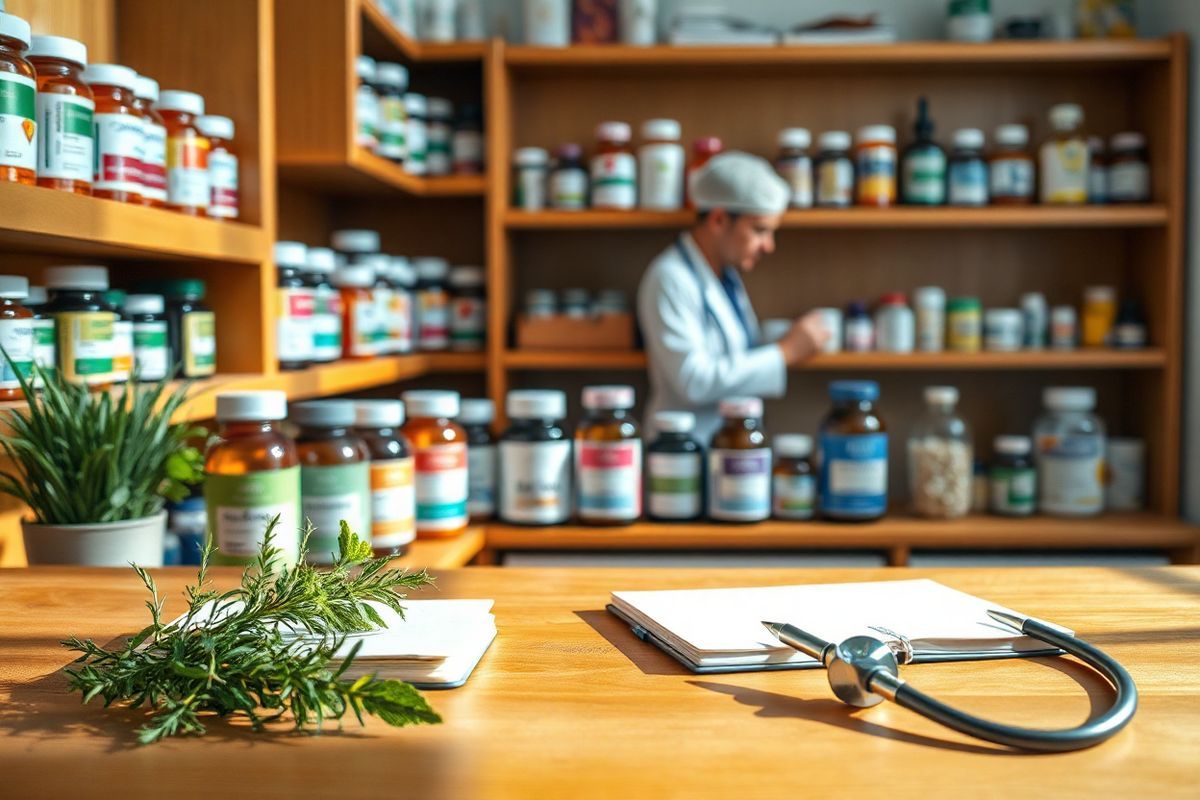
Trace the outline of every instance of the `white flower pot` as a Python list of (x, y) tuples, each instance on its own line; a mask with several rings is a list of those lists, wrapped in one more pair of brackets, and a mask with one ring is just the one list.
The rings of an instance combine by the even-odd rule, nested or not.
[(27, 559), (30, 565), (68, 564), (86, 566), (127, 567), (131, 562), (143, 567), (161, 567), (163, 563), (164, 541), (168, 513), (164, 510), (150, 517), (106, 523), (67, 525), (51, 525), (21, 522)]

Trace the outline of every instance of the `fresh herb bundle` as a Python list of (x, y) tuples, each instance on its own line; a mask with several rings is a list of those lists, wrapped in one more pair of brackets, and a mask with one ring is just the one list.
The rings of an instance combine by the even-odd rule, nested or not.
[[(149, 707), (151, 716), (138, 735), (143, 745), (176, 735), (205, 734), (204, 716), (244, 715), (255, 730), (290, 713), (297, 729), (321, 725), (328, 718), (341, 720), (349, 709), (362, 725), (364, 712), (395, 726), (442, 721), (416, 689), (406, 683), (366, 675), (353, 681), (342, 677), (358, 652), (360, 641), (334, 671), (329, 664), (348, 633), (374, 630), (384, 623), (366, 601), (380, 602), (403, 615), (401, 590), (418, 588), (433, 582), (425, 571), (412, 573), (386, 569), (392, 557), (373, 558), (370, 544), (362, 541), (342, 521), (337, 560), (328, 571), (303, 563), (312, 527), (303, 536), (300, 562), (284, 569), (279, 550), (271, 545), (279, 518), (269, 524), (257, 559), (245, 569), (239, 588), (220, 594), (208, 587), (207, 571), (213, 545), (204, 551), (196, 585), (187, 588), (188, 612), (176, 625), (161, 622), (162, 602), (152, 577), (142, 567), (132, 566), (152, 596), (146, 603), (153, 622), (118, 649), (107, 650), (90, 640), (68, 639), (62, 645), (81, 654), (81, 667), (67, 669), (70, 691), (80, 691), (86, 704), (99, 695), (107, 706), (118, 703), (131, 708)], [(318, 638), (295, 636), (306, 632)]]

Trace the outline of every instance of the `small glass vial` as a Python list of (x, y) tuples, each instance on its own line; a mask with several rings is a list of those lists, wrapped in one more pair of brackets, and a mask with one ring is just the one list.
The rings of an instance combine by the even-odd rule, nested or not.
[(776, 519), (791, 520), (811, 520), (815, 514), (817, 487), (815, 469), (811, 459), (813, 448), (812, 436), (800, 434), (781, 434), (776, 436), (774, 444), (775, 462), (772, 473), (773, 503), (773, 515)]
[(1049, 113), (1053, 133), (1040, 148), (1040, 197), (1044, 204), (1085, 204), (1088, 199), (1090, 160), (1087, 142), (1082, 132), (1084, 116), (1082, 108), (1078, 104), (1067, 103), (1052, 106)]
[(437, 97), (430, 97), (427, 102), (428, 116), (427, 133), (428, 137), (427, 156), (427, 173), (431, 176), (444, 176), (452, 173), (452, 159), (451, 146), (453, 111), (453, 105), (448, 99)]
[(360, 55), (355, 58), (355, 72), (357, 80), (354, 109), (355, 113), (355, 145), (373, 151), (378, 148), (379, 100), (375, 86), (377, 79), (375, 60), (369, 56)]
[(216, 339), (215, 314), (204, 302), (207, 286), (202, 279), (181, 279), (161, 282), (160, 286), (167, 303), (167, 312), (173, 357), (180, 362), (180, 376), (184, 378), (196, 378), (212, 376), (216, 371)]
[[(48, 300), (48, 293), (44, 286), (29, 286), (28, 295), (23, 304), (27, 308), (33, 313), (33, 360), (44, 375), (53, 378), (57, 371), (56, 344), (56, 335), (54, 318), (45, 311)], [(33, 388), (42, 388), (43, 378), (34, 376)]]
[(372, 529), (371, 510), (370, 452), (365, 442), (353, 429), (356, 421), (354, 402), (349, 400), (320, 400), (292, 405), (291, 420), (300, 428), (296, 441), (301, 470), (301, 505), (304, 519), (314, 527), (308, 542), (307, 561), (313, 564), (331, 564), (337, 555), (340, 524), (343, 520), (363, 541), (369, 541)]
[(883, 295), (876, 311), (875, 322), (876, 349), (882, 352), (903, 353), (911, 353), (915, 347), (915, 319), (913, 311), (908, 305), (906, 296), (902, 293), (895, 292)]
[(854, 204), (855, 176), (854, 159), (850, 156), (851, 136), (847, 131), (825, 131), (818, 139), (818, 153), (814, 162), (815, 184), (815, 206), (823, 208), (848, 208)]
[(0, 401), (22, 400), (26, 396), (21, 386), (21, 378), (30, 379), (34, 357), (34, 313), (22, 303), (28, 296), (28, 279), (23, 276), (0, 276), (0, 343), (7, 358), (0, 359)]
[(332, 285), (331, 279), (336, 268), (335, 255), (331, 248), (309, 247), (306, 251), (306, 283), (313, 291), (314, 302), (312, 328), (313, 337), (312, 350), (312, 360), (316, 363), (334, 363), (343, 356), (343, 307), (340, 291)]
[(514, 191), (513, 204), (515, 208), (525, 211), (539, 211), (546, 207), (547, 175), (549, 156), (545, 149), (534, 147), (519, 148), (514, 155)]
[(869, 125), (859, 129), (856, 135), (855, 150), (855, 165), (857, 177), (857, 204), (862, 206), (885, 207), (895, 205), (897, 193), (897, 154), (895, 129), (888, 125)]
[(1026, 436), (997, 436), (994, 441), (994, 457), (989, 469), (989, 490), (990, 500), (989, 509), (993, 514), (1010, 517), (1028, 517), (1036, 511), (1037, 470), (1032, 457), (1032, 441)]
[(771, 515), (771, 471), (772, 457), (768, 437), (762, 426), (763, 404), (759, 397), (735, 397), (720, 401), (719, 410), (724, 423), (713, 437), (708, 457), (708, 516), (715, 521), (745, 523), (763, 521)]
[(866, 304), (860, 301), (853, 301), (847, 307), (844, 319), (844, 349), (848, 352), (868, 352), (874, 349), (875, 341), (875, 330), (873, 321), (867, 311)]
[(37, 174), (38, 186), (90, 196), (94, 169), (94, 143), (93, 118), (95, 107), (92, 90), (83, 79), (83, 71), (87, 64), (87, 48), (83, 42), (61, 36), (34, 36), (27, 58), (37, 71)]
[(989, 203), (989, 185), (988, 166), (983, 154), (985, 139), (983, 131), (975, 128), (955, 130), (953, 141), (954, 149), (951, 154), (948, 167), (948, 204), (954, 206), (981, 207)]
[(141, 177), (143, 205), (159, 208), (165, 208), (168, 200), (167, 167), (167, 138), (165, 122), (157, 107), (160, 92), (159, 85), (154, 79), (139, 75), (136, 80), (133, 106), (142, 116), (144, 138)]
[(1104, 484), (1105, 425), (1093, 412), (1096, 401), (1096, 389), (1089, 387), (1051, 387), (1044, 390), (1043, 401), (1046, 411), (1035, 423), (1033, 437), (1036, 447), (1039, 476), (1039, 508), (1044, 513), (1057, 516), (1092, 516), (1101, 513), (1104, 503)]
[(1124, 204), (1149, 202), (1151, 197), (1150, 184), (1150, 175), (1145, 135), (1137, 132), (1123, 132), (1113, 136), (1110, 141), (1110, 157), (1108, 171), (1108, 200), (1113, 203)]
[(418, 538), (443, 538), (455, 536), (465, 530), (469, 521), (467, 505), (469, 490), (468, 455), (466, 431), (452, 420), (460, 414), (460, 398), (457, 392), (424, 390), (406, 392), (401, 396), (405, 403), (408, 419), (402, 431), (412, 445), (415, 459), (416, 523)]
[(925, 388), (926, 412), (914, 426), (908, 440), (909, 481), (914, 513), (922, 518), (949, 519), (964, 517), (971, 509), (973, 492), (972, 488), (973, 460), (971, 432), (964, 420), (955, 413), (960, 393), (954, 386), (934, 386)]
[(124, 310), (126, 294), (123, 290), (111, 289), (104, 293), (104, 299), (116, 315), (114, 323), (113, 380), (116, 385), (127, 382), (132, 372), (134, 360), (133, 333), (132, 324)]
[(52, 267), (45, 270), (44, 277), (51, 296), (43, 311), (54, 319), (56, 333), (57, 367), (64, 381), (97, 389), (109, 387), (113, 380), (116, 315), (102, 295), (109, 289), (107, 268), (94, 266)]
[(928, 100), (924, 97), (918, 97), (917, 118), (914, 125), (914, 140), (904, 150), (901, 159), (901, 197), (904, 204), (922, 206), (940, 206), (946, 203), (947, 157), (945, 151), (933, 138), (935, 125), (929, 114)]
[(586, 208), (588, 203), (588, 174), (583, 162), (583, 150), (578, 144), (568, 143), (559, 146), (555, 152), (554, 166), (549, 179), (549, 204), (552, 208), (564, 210), (581, 210)]
[(359, 360), (371, 359), (375, 354), (376, 311), (371, 290), (375, 280), (374, 271), (368, 266), (346, 266), (334, 271), (332, 278), (333, 285), (339, 289), (344, 318), (343, 325), (343, 358)]
[(166, 126), (167, 138), (167, 174), (168, 208), (187, 215), (203, 217), (208, 215), (211, 198), (209, 163), (211, 148), (209, 139), (202, 134), (197, 126), (198, 119), (204, 115), (205, 107), (204, 98), (193, 92), (168, 90), (161, 92), (157, 106)]
[(405, 107), (407, 118), (405, 171), (413, 175), (423, 176), (428, 174), (428, 150), (429, 144), (427, 118), (427, 101), (424, 95), (409, 92), (405, 96)]
[(642, 515), (642, 445), (640, 428), (630, 412), (635, 403), (635, 392), (632, 386), (590, 386), (583, 389), (582, 402), (587, 415), (577, 428), (575, 435), (576, 478), (578, 486), (577, 512), (580, 520), (586, 524), (605, 525), (619, 525), (631, 523)]
[(144, 154), (145, 140), (145, 122), (133, 103), (138, 74), (128, 67), (112, 64), (91, 64), (84, 71), (84, 79), (92, 90), (95, 110), (93, 117), (94, 143), (94, 169), (92, 185), (92, 196), (140, 205), (143, 201), (140, 165)]
[(646, 467), (646, 509), (648, 518), (656, 521), (679, 522), (699, 519), (704, 511), (703, 495), (704, 481), (704, 449), (702, 444), (694, 438), (695, 414), (684, 411), (663, 411), (656, 413), (653, 421), (659, 436), (647, 446)]
[(417, 346), (419, 350), (429, 352), (446, 350), (449, 345), (450, 323), (449, 317), (450, 297), (447, 285), (449, 266), (445, 259), (433, 257), (414, 258), (414, 264), (417, 275), (416, 304)]
[(808, 150), (811, 145), (811, 134), (807, 128), (787, 128), (780, 132), (778, 138), (779, 153), (775, 162), (775, 169), (788, 185), (790, 189), (789, 206), (795, 209), (811, 208), (814, 202), (813, 179), (813, 165)]
[(871, 381), (835, 381), (830, 384), (831, 409), (821, 423), (819, 435), (819, 503), (823, 516), (833, 521), (860, 522), (878, 520), (886, 514), (888, 494), (888, 437), (886, 424), (876, 408), (879, 392), (878, 383)]
[(999, 205), (1028, 205), (1034, 201), (1035, 187), (1035, 171), (1033, 155), (1028, 150), (1029, 134), (1026, 126), (1018, 124), (999, 125), (994, 132), (995, 148), (989, 159), (989, 192), (991, 203)]
[(449, 282), (451, 292), (449, 319), (450, 349), (456, 351), (480, 351), (484, 348), (486, 329), (486, 300), (484, 271), (481, 267), (469, 266), (456, 266), (450, 271)]
[(217, 549), (212, 558), (213, 564), (244, 565), (251, 563), (259, 553), (265, 532), (272, 519), (279, 517), (271, 545), (281, 551), (281, 560), (287, 565), (296, 564), (299, 555), (301, 517), (301, 484), (300, 463), (296, 443), (282, 431), (278, 423), (287, 416), (286, 395), (281, 391), (245, 391), (219, 394), (216, 399), (217, 435), (210, 440), (205, 457), (204, 498), (208, 516), (208, 531)]
[(376, 556), (398, 556), (407, 553), (416, 536), (415, 507), (414, 461), (410, 444), (400, 430), (405, 420), (405, 408), (399, 400), (361, 400), (354, 403), (356, 432), (365, 444), (370, 455), (371, 543)]
[(452, 137), (452, 158), (454, 174), (467, 175), (484, 175), (484, 153), (485, 149), (482, 112), (479, 106), (473, 103), (460, 105), (459, 114)]
[(458, 422), (465, 429), (468, 448), (468, 512), (473, 523), (490, 519), (496, 511), (497, 453), (491, 428), (495, 415), (495, 404), (489, 399), (470, 398), (462, 400)]
[(633, 154), (630, 145), (632, 135), (630, 126), (624, 122), (603, 122), (596, 128), (597, 148), (591, 160), (591, 207), (599, 209), (629, 210), (637, 205), (637, 160)]
[(378, 144), (376, 150), (377, 154), (396, 163), (403, 163), (406, 153), (407, 117), (404, 96), (408, 86), (409, 74), (406, 67), (398, 63), (382, 62), (376, 66), (376, 91), (378, 99)]
[(207, 215), (213, 219), (236, 220), (239, 216), (239, 161), (233, 146), (235, 127), (232, 119), (224, 116), (206, 115), (198, 118), (196, 124), (199, 131), (210, 140), (210, 150), (208, 156), (208, 177), (210, 188), (210, 196)]
[(313, 314), (315, 306), (315, 293), (304, 276), (307, 267), (307, 247), (299, 242), (281, 241), (274, 244), (274, 258), (276, 266), (276, 346), (279, 368), (284, 371), (304, 369), (313, 362)]
[(166, 378), (171, 368), (171, 359), (168, 337), (168, 325), (165, 313), (165, 301), (162, 295), (152, 294), (132, 294), (125, 298), (124, 311), (132, 327), (133, 343), (134, 374), (141, 382), (155, 382)]
[(571, 478), (572, 446), (571, 437), (562, 424), (566, 414), (566, 393), (554, 390), (513, 390), (506, 397), (506, 412), (512, 424), (501, 437), (499, 445), (500, 467), (499, 518), (506, 523), (529, 526), (547, 526), (565, 523), (571, 515), (572, 491)]
[(0, 182), (14, 182), (29, 185), (35, 185), (37, 163), (36, 110), (37, 76), (33, 66), (24, 55), (30, 45), (31, 29), (27, 21), (14, 15), (0, 12), (0, 95), (15, 99), (24, 97), (25, 101), (12, 103), (10, 112), (6, 106), (6, 114), (13, 114), (5, 129), (11, 126), (13, 133), (4, 136), (4, 147), (0, 149)]
[(684, 205), (684, 190), (685, 152), (680, 142), (682, 130), (680, 123), (672, 119), (651, 119), (643, 124), (641, 133), (644, 143), (638, 151), (638, 185), (639, 207), (646, 210), (669, 211), (682, 209)]

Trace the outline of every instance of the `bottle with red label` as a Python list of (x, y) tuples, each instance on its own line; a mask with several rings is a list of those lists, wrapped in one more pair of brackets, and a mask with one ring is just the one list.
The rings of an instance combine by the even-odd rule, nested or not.
[(460, 395), (452, 391), (421, 390), (405, 392), (402, 396), (409, 419), (401, 431), (412, 445), (415, 463), (416, 530), (418, 538), (447, 538), (461, 533), (468, 525), (468, 438), (465, 430), (452, 420), (460, 414)]
[(145, 136), (144, 119), (134, 106), (137, 73), (131, 68), (114, 64), (91, 64), (85, 69), (84, 78), (93, 92), (95, 107), (93, 122), (95, 134), (93, 196), (129, 203), (141, 204), (143, 200), (141, 166), (144, 153)]
[(642, 512), (642, 445), (639, 425), (630, 413), (635, 403), (635, 392), (632, 386), (591, 386), (584, 389), (582, 399), (587, 416), (576, 430), (577, 511), (581, 522), (598, 525), (619, 525), (631, 523), (639, 518)]
[(193, 92), (174, 90), (161, 91), (158, 108), (167, 130), (167, 178), (168, 208), (192, 216), (207, 216), (211, 195), (208, 168), (210, 141), (197, 129), (196, 120), (204, 114), (205, 106), (203, 97)]
[(238, 159), (232, 144), (235, 134), (234, 121), (228, 117), (213, 115), (200, 116), (196, 123), (198, 129), (209, 141), (208, 172), (210, 187), (209, 217), (218, 219), (235, 220), (239, 215)]
[(303, 243), (291, 241), (279, 241), (274, 244), (274, 255), (277, 271), (276, 306), (276, 349), (280, 369), (285, 371), (304, 369), (314, 361), (314, 337), (313, 328), (315, 305), (315, 291), (304, 278), (304, 272), (307, 268), (307, 248)]
[(143, 204), (163, 209), (167, 202), (166, 153), (166, 129), (164, 121), (156, 106), (159, 98), (159, 84), (154, 79), (138, 75), (136, 82), (134, 106), (141, 112), (144, 132), (144, 143), (141, 169)]

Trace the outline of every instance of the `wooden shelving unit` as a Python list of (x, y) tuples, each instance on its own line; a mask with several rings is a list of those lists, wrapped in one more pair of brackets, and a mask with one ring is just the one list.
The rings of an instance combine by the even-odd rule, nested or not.
[(472, 527), (455, 537), (444, 539), (420, 539), (413, 543), (405, 555), (393, 562), (394, 566), (411, 570), (426, 569), (432, 571), (458, 568), (470, 564), (486, 547), (485, 530), (480, 527)]

